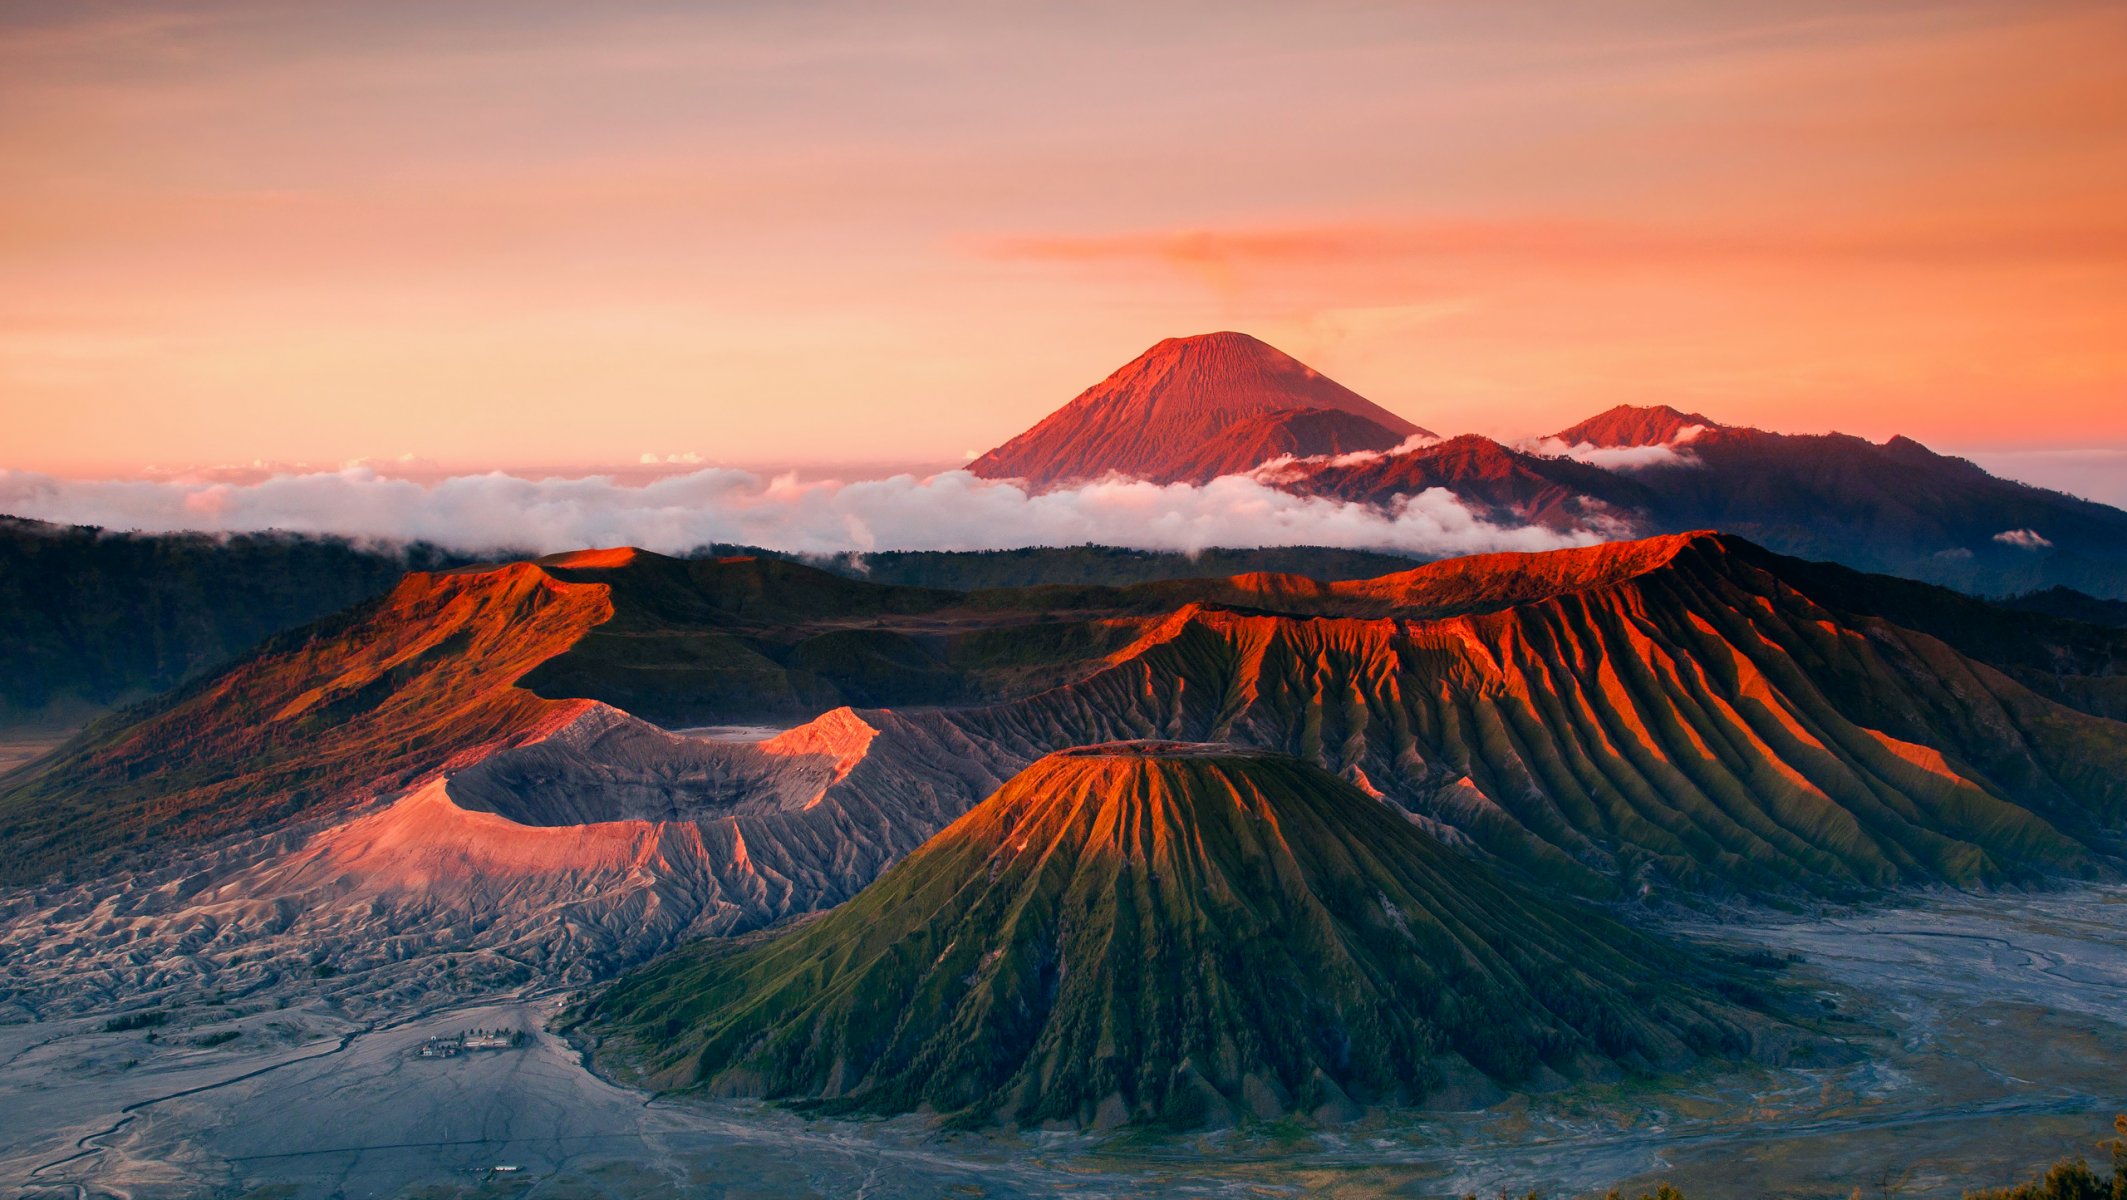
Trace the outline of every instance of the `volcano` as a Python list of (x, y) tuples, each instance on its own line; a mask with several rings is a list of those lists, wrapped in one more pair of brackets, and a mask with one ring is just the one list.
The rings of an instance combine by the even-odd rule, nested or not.
[(1112, 473), (1159, 482), (1201, 482), (1220, 475), (1244, 472), (1282, 454), (1300, 457), (1386, 450), (1425, 430), (1362, 397), (1262, 341), (1242, 333), (1222, 332), (1164, 340), (1025, 432), (975, 460), (969, 469), (986, 478), (1019, 478), (1041, 489), (1096, 479)]
[(821, 1102), (828, 1111), (886, 1113), (928, 1108), (966, 1122), (1194, 1125), (1293, 1112), (1347, 1116), (1358, 1106), (1484, 1095), (1542, 1080), (1676, 1066), (1705, 1053), (1744, 1050), (1761, 1021), (1692, 985), (1708, 976), (1679, 953), (1590, 910), (1540, 898), (1450, 851), (1390, 807), (1319, 769), (1280, 755), (1222, 745), (1132, 741), (1066, 750), (1041, 759), (842, 908), (765, 943), (691, 946), (622, 981), (595, 1003), (594, 1022), (647, 1055), (655, 1084)]

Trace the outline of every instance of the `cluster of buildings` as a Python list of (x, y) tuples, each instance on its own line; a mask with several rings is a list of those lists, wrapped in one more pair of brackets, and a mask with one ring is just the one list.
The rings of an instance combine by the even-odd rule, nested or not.
[(456, 1035), (428, 1038), (418, 1050), (418, 1058), (448, 1058), (472, 1051), (513, 1049), (523, 1045), (527, 1036), (522, 1030), (501, 1030), (477, 1029), (462, 1032)]

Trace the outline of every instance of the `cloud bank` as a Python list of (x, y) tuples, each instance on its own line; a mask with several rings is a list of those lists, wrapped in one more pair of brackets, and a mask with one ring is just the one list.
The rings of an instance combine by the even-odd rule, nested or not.
[(0, 469), (0, 512), (55, 522), (98, 525), (115, 530), (241, 532), (273, 530), (397, 541), (422, 540), (473, 553), (507, 549), (544, 553), (595, 546), (627, 545), (678, 554), (709, 543), (739, 543), (806, 555), (882, 550), (972, 550), (1089, 543), (1186, 552), (1226, 546), (1302, 545), (1393, 550), (1423, 556), (1556, 548), (1602, 541), (1598, 533), (1497, 526), (1481, 520), (1444, 489), (1433, 489), (1383, 507), (1291, 494), (1247, 476), (1224, 477), (1202, 486), (1111, 480), (1039, 495), (962, 471), (849, 482), (713, 468), (637, 483), (604, 476), (531, 479), (496, 472), (419, 482), (355, 468), (333, 472), (283, 474), (257, 481), (75, 480)]

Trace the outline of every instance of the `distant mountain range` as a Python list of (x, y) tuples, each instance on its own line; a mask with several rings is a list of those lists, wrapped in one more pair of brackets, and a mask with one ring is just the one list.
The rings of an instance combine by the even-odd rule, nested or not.
[[(0, 516), (0, 669), (0, 729), (62, 729), (170, 690), (256, 647), (267, 638), (388, 592), (410, 571), (469, 565), (475, 558), (424, 544), (382, 545), (341, 538), (278, 533), (221, 536), (199, 533), (142, 534)], [(959, 589), (1134, 582), (1281, 570), (1333, 579), (1378, 575), (1409, 565), (1405, 557), (1363, 551), (1300, 547), (1214, 549), (1195, 555), (1088, 546), (981, 552), (909, 551), (801, 560), (844, 575), (912, 586)], [(699, 554), (777, 556), (753, 547), (709, 546)]]
[(1529, 445), (1510, 445), (1473, 434), (1439, 440), (1246, 334), (1224, 332), (1162, 342), (1025, 433), (973, 462), (975, 473), (1049, 488), (1115, 474), (1169, 484), (1249, 472), (1287, 489), (1383, 506), (1431, 488), (1445, 488), (1486, 520), (1617, 538), (1710, 528), (1739, 534), (1777, 551), (1999, 596), (2063, 586), (2107, 598), (2127, 598), (2127, 511), (1990, 475), (1967, 460), (1940, 455), (1905, 437), (1879, 444), (1843, 434), (1789, 435), (1732, 426), (1673, 408), (1621, 406)]

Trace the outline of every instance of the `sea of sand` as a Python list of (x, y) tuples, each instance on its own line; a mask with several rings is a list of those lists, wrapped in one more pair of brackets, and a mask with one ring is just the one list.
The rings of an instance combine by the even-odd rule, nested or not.
[[(1530, 1190), (1570, 1196), (1673, 1180), (1694, 1197), (1947, 1196), (2026, 1175), (2063, 1154), (2092, 1153), (2127, 1094), (2127, 887), (2088, 886), (2055, 892), (1913, 895), (1895, 904), (1807, 918), (1758, 913), (1675, 922), (1683, 934), (1799, 957), (1788, 978), (1822, 1012), (1821, 1029), (1863, 1051), (1850, 1064), (1812, 1069), (1708, 1067), (1681, 1078), (1565, 1090), (1470, 1114), (1388, 1117), (1333, 1131), (1288, 1127), (1195, 1135), (941, 1134), (917, 1117), (885, 1122), (812, 1121), (763, 1103), (650, 1097), (588, 1071), (576, 1046), (547, 1029), (568, 996), (520, 992), (410, 1013), (343, 1012), (313, 994), (259, 992), (184, 1006), (159, 1028), (107, 1031), (108, 1014), (0, 1025), (0, 1190), (51, 1197), (366, 1196), (729, 1197), (1401, 1197)], [(524, 1047), (427, 1060), (416, 1053), (425, 1040), (473, 1028), (525, 1030)]]

